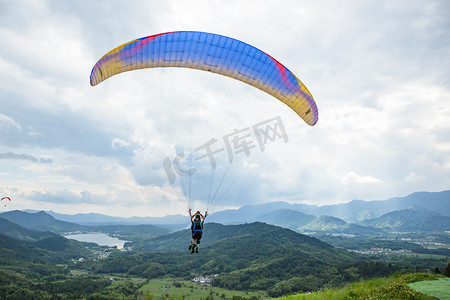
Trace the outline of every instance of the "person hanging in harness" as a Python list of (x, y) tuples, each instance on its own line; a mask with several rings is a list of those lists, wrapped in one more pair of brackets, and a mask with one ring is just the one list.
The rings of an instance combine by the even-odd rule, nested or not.
[(189, 250), (191, 250), (191, 253), (195, 253), (194, 252), (198, 253), (198, 244), (200, 244), (200, 241), (202, 237), (203, 231), (203, 227), (204, 221), (208, 213), (206, 210), (204, 217), (198, 210), (193, 216), (191, 213), (191, 209), (189, 209), (189, 213), (191, 221), (191, 245), (189, 246)]

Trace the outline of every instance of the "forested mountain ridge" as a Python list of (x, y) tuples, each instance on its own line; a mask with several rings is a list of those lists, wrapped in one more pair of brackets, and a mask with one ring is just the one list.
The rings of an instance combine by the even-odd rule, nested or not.
[[(0, 233), (0, 299), (134, 299), (137, 288), (133, 283), (128, 281), (111, 287), (111, 280), (97, 276), (73, 276), (67, 266), (71, 249), (59, 249), (47, 250), (39, 248), (39, 243), (23, 241), (10, 237)], [(56, 239), (52, 242), (41, 240), (46, 248), (52, 248), (52, 244), (61, 246), (81, 243), (74, 241), (69, 241), (55, 234)]]
[(331, 233), (335, 233), (360, 234), (374, 234), (379, 233), (383, 230), (367, 226), (363, 226), (352, 223), (349, 223), (341, 219), (335, 217), (329, 216), (321, 216), (316, 218), (311, 222), (296, 229), (300, 232)]
[(50, 231), (58, 233), (86, 230), (86, 227), (78, 224), (62, 221), (56, 219), (43, 211), (35, 213), (29, 213), (17, 210), (14, 211), (11, 211), (0, 214), (0, 218), (1, 217), (17, 224), (23, 227), (30, 229), (42, 231)]
[(316, 217), (312, 215), (305, 214), (301, 212), (289, 209), (276, 209), (278, 210), (271, 211), (258, 216), (255, 219), (255, 221), (261, 222), (295, 230), (302, 226), (306, 225), (313, 221)]
[(0, 246), (7, 252), (3, 253), (0, 253), (0, 257), (4, 258), (3, 254), (9, 253), (15, 257), (18, 255), (23, 258), (27, 257), (27, 253), (33, 254), (29, 260), (33, 261), (37, 252), (37, 256), (49, 262), (66, 262), (70, 258), (76, 258), (85, 256), (89, 254), (89, 252), (83, 243), (73, 240), (67, 239), (57, 234), (48, 231), (44, 232), (35, 230), (28, 229), (0, 217), (0, 233), (3, 237), (0, 241)]
[(450, 217), (437, 213), (411, 207), (408, 209), (390, 212), (377, 218), (365, 220), (358, 223), (362, 225), (374, 227), (389, 231), (402, 231), (425, 232), (442, 232), (450, 230)]
[[(204, 223), (204, 234), (201, 243), (201, 248), (224, 239), (228, 239), (236, 237), (250, 235), (264, 238), (269, 237), (280, 242), (282, 237), (286, 239), (307, 240), (311, 243), (322, 243), (318, 240), (314, 238), (294, 232), (294, 231), (277, 226), (272, 225), (259, 222), (239, 225), (225, 225), (214, 223)], [(134, 251), (141, 252), (161, 252), (178, 251), (186, 249), (190, 242), (190, 238), (191, 232), (189, 228), (184, 230), (146, 240), (138, 241), (134, 243), (127, 243), (126, 246), (132, 246)], [(322, 246), (328, 245), (323, 243)]]
[(303, 235), (291, 230), (262, 223), (257, 222), (249, 224), (237, 225), (205, 224), (204, 237), (200, 245), (200, 254), (190, 254), (187, 248), (189, 244), (190, 231), (186, 230), (155, 238), (155, 241), (148, 241), (150, 247), (156, 250), (163, 245), (179, 251), (146, 253), (131, 255), (121, 258), (101, 261), (92, 268), (99, 273), (124, 273), (129, 275), (155, 278), (167, 275), (184, 278), (188, 278), (200, 274), (219, 274), (215, 280), (215, 285), (229, 289), (250, 290), (267, 290), (272, 295), (279, 295), (280, 290), (286, 291), (305, 290), (307, 281), (310, 289), (317, 289), (324, 284), (338, 284), (363, 276), (379, 276), (393, 272), (398, 269), (394, 266), (388, 266), (382, 263), (372, 263), (358, 261), (362, 258), (357, 254), (333, 247), (319, 240), (309, 236)]
[(46, 237), (54, 236), (55, 234), (51, 232), (47, 231), (42, 231), (32, 230), (21, 226), (4, 218), (0, 217), (0, 233), (11, 237), (19, 240), (30, 241), (34, 241), (39, 240)]
[(7, 260), (35, 261), (48, 261), (48, 257), (49, 253), (46, 251), (38, 249), (30, 244), (24, 242), (8, 236), (0, 232), (0, 262)]

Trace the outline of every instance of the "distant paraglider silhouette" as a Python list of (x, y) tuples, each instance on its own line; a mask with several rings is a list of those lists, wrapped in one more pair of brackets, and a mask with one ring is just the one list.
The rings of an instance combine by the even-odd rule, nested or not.
[[(0, 199), (0, 201), (7, 200), (11, 201), (12, 200), (8, 197), (4, 197)], [(4, 206), (6, 207), (6, 201)]]

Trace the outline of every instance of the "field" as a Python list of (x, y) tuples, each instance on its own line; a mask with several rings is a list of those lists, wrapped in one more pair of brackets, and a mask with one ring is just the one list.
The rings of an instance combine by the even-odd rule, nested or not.
[(413, 289), (428, 295), (436, 297), (442, 300), (450, 300), (450, 278), (440, 278), (437, 280), (425, 281), (421, 281), (408, 284), (408, 286)]
[[(251, 292), (233, 291), (211, 286), (201, 286), (189, 281), (178, 280), (171, 278), (167, 278), (165, 279), (153, 279), (148, 283), (141, 287), (139, 290), (142, 294), (139, 299), (164, 299), (164, 297), (168, 299), (199, 299), (213, 296), (216, 299), (231, 299), (235, 296), (243, 297), (247, 298), (266, 299), (267, 295), (263, 292)], [(149, 297), (151, 294), (154, 298)]]

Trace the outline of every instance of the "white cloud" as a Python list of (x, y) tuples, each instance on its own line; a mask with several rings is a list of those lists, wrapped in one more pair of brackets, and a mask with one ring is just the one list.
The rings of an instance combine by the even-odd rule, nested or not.
[(20, 124), (10, 117), (2, 114), (0, 114), (0, 129), (2, 130), (6, 130), (9, 128), (7, 127), (12, 127), (20, 131), (22, 130), (22, 126)]
[(360, 184), (375, 183), (379, 183), (383, 181), (379, 179), (371, 176), (361, 176), (353, 172), (349, 172), (342, 178), (341, 182), (345, 184)]
[(415, 182), (422, 181), (426, 178), (425, 177), (420, 175), (415, 172), (411, 171), (404, 179), (405, 181), (410, 182)]
[(22, 153), (20, 154), (9, 152), (5, 152), (7, 153), (0, 153), (0, 159), (15, 160), (23, 160), (30, 161), (36, 163), (51, 163), (52, 161), (53, 160), (49, 158), (45, 158), (41, 157), (39, 158), (32, 155)]

